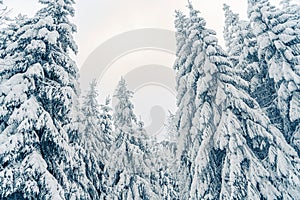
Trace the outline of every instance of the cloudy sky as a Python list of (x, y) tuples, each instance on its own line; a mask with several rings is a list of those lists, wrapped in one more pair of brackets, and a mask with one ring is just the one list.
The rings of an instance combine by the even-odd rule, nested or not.
[[(158, 121), (154, 123), (154, 119), (163, 119), (168, 110), (175, 112), (176, 108), (175, 104), (174, 83), (175, 78), (168, 79), (163, 77), (171, 76), (172, 68), (175, 58), (174, 53), (174, 49), (159, 49), (159, 45), (156, 44), (156, 48), (144, 48), (140, 46), (138, 50), (133, 47), (124, 48), (129, 44), (124, 41), (120, 41), (120, 46), (109, 46), (109, 44), (101, 51), (95, 53), (95, 49), (103, 46), (107, 41), (114, 42), (114, 36), (122, 35), (124, 32), (138, 30), (144, 28), (154, 28), (158, 30), (165, 30), (174, 31), (174, 11), (179, 9), (188, 14), (186, 6), (188, 0), (82, 0), (78, 0), (75, 6), (76, 12), (76, 16), (73, 20), (78, 28), (78, 33), (74, 36), (79, 47), (79, 54), (74, 56), (79, 68), (92, 63), (93, 66), (89, 66), (88, 70), (93, 73), (94, 70), (102, 68), (101, 75), (94, 72), (94, 78), (98, 78), (98, 84), (102, 103), (105, 96), (112, 93), (121, 75), (131, 77), (134, 87), (130, 89), (135, 90), (134, 102), (137, 115), (141, 115), (150, 131), (157, 131), (160, 126)], [(230, 5), (233, 11), (239, 13), (242, 19), (247, 18), (247, 0), (193, 0), (194, 7), (199, 10), (207, 22), (207, 27), (216, 30), (219, 42), (223, 46), (224, 42), (222, 36), (223, 26), (224, 22), (223, 3)], [(38, 0), (4, 0), (4, 3), (12, 10), (12, 14), (23, 13), (32, 16), (39, 7)], [(166, 38), (156, 38), (147, 32), (143, 37), (148, 41), (155, 43), (157, 39), (165, 39), (175, 45), (175, 41), (173, 36)], [(129, 38), (130, 43), (135, 43), (135, 38)], [(94, 51), (94, 60), (89, 59)], [(123, 48), (125, 52), (115, 52)], [(148, 69), (147, 73), (141, 69)], [(280, 0), (274, 0), (271, 2), (277, 2)], [(108, 56), (110, 60), (107, 61)]]
[[(75, 6), (76, 10), (76, 16), (74, 20), (78, 27), (78, 32), (76, 36), (77, 41), (80, 48), (80, 52), (76, 59), (80, 67), (88, 56), (95, 48), (108, 39), (125, 31), (142, 28), (160, 28), (174, 30), (174, 10), (178, 9), (186, 11), (186, 0), (150, 0), (87, 0), (77, 1)], [(209, 27), (215, 29), (220, 37), (222, 44), (222, 27), (224, 19), (222, 8), (222, 4), (226, 3), (231, 6), (234, 11), (241, 13), (242, 18), (246, 18), (246, 0), (194, 0), (193, 2), (195, 7), (201, 11), (201, 13), (207, 21)], [(14, 14), (19, 12), (26, 13), (30, 15), (35, 12), (39, 5), (37, 0), (4, 0), (5, 4), (12, 9)]]

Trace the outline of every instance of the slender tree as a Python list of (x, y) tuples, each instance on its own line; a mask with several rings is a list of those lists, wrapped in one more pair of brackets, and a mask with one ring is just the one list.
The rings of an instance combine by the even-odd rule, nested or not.
[(116, 139), (111, 149), (111, 160), (107, 170), (110, 175), (110, 182), (111, 186), (108, 199), (150, 199), (157, 198), (158, 191), (154, 188), (156, 187), (150, 183), (150, 177), (151, 167), (149, 166), (151, 162), (151, 156), (148, 144), (143, 135), (143, 128), (138, 126), (137, 125), (137, 119), (133, 111), (133, 105), (130, 100), (133, 94), (132, 92), (127, 89), (126, 82), (122, 77), (115, 91), (115, 95), (117, 102), (114, 112), (114, 119)]
[(112, 145), (113, 137), (113, 122), (112, 109), (110, 106), (111, 98), (108, 96), (105, 101), (105, 104), (100, 105), (100, 127), (103, 134), (103, 138), (104, 138), (107, 145), (110, 146)]
[(177, 98), (177, 102), (178, 110), (175, 116), (175, 122), (178, 132), (188, 132), (191, 126), (189, 119), (193, 116), (193, 106), (189, 97), (188, 90), (188, 76), (191, 71), (191, 67), (190, 58), (188, 58), (191, 53), (190, 42), (186, 39), (188, 39), (188, 35), (187, 30), (188, 21), (185, 15), (183, 15), (180, 11), (176, 11), (176, 18), (175, 22), (177, 46), (178, 46), (176, 54), (177, 58), (174, 65), (174, 69), (176, 70), (176, 82)]
[(133, 112), (134, 107), (130, 100), (133, 96), (133, 92), (127, 89), (126, 80), (122, 77), (115, 91), (115, 95), (113, 96), (118, 99), (118, 103), (115, 107), (114, 114), (114, 121), (115, 127), (125, 131), (130, 129), (133, 127), (137, 120), (136, 116)]
[(105, 167), (110, 159), (109, 150), (109, 144), (113, 141), (107, 140), (105, 136), (107, 134), (103, 132), (101, 124), (102, 120), (102, 117), (100, 113), (100, 106), (97, 99), (98, 97), (98, 92), (96, 88), (97, 83), (94, 79), (90, 84), (89, 90), (83, 100), (82, 113), (83, 113), (81, 121), (83, 126), (82, 134), (83, 136), (81, 141), (84, 151), (82, 157), (85, 163), (86, 167), (86, 172), (88, 177), (92, 182), (94, 186), (97, 190), (97, 196), (92, 198), (98, 199), (102, 198), (107, 195), (108, 189), (107, 181), (108, 177), (105, 171)]

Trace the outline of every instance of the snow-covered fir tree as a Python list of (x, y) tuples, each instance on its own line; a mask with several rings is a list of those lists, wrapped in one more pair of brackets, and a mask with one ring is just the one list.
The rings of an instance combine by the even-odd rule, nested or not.
[(178, 139), (178, 135), (177, 128), (175, 124), (176, 120), (175, 119), (175, 115), (170, 112), (165, 126), (167, 133), (166, 140), (161, 141), (157, 141), (156, 137), (152, 137), (152, 139), (150, 143), (151, 163), (150, 183), (155, 186), (158, 199), (169, 200), (173, 200), (180, 199), (179, 195), (178, 176), (178, 161), (177, 157), (178, 147), (177, 143)]
[(177, 58), (174, 65), (174, 68), (177, 72), (176, 78), (177, 102), (178, 110), (175, 116), (176, 126), (179, 132), (188, 132), (191, 127), (190, 118), (192, 118), (193, 114), (194, 107), (192, 98), (189, 94), (188, 81), (188, 77), (191, 70), (191, 45), (190, 46), (191, 41), (188, 40), (188, 31), (186, 28), (189, 22), (184, 14), (180, 11), (176, 11), (176, 18), (175, 22), (177, 47), (178, 47), (176, 52)]
[(115, 107), (114, 114), (114, 123), (115, 127), (123, 131), (130, 131), (136, 123), (137, 122), (137, 118), (133, 111), (134, 107), (130, 100), (133, 96), (133, 92), (127, 89), (127, 85), (125, 79), (122, 77), (118, 84), (117, 88), (116, 88), (114, 96), (118, 101)]
[[(240, 20), (234, 14), (234, 19), (237, 21), (233, 24), (227, 23), (224, 25), (230, 27), (226, 29), (231, 29), (235, 30), (235, 34), (231, 38), (231, 43), (234, 45), (227, 46), (229, 54), (229, 58), (233, 61), (234, 73), (239, 75), (241, 77), (246, 81), (243, 88), (245, 90), (257, 101), (259, 105), (267, 115), (271, 122), (279, 128), (282, 127), (283, 122), (278, 108), (275, 100), (277, 97), (274, 81), (267, 76), (265, 68), (266, 66), (265, 62), (260, 61), (258, 57), (258, 46), (256, 38), (250, 25), (250, 22), (246, 21)], [(233, 13), (228, 6), (224, 6), (225, 13), (225, 17), (230, 19), (233, 17), (230, 17)], [(227, 18), (226, 22), (230, 21)], [(223, 37), (226, 39), (226, 36)]]
[(111, 100), (110, 96), (107, 96), (105, 100), (105, 103), (100, 105), (100, 127), (103, 134), (103, 137), (107, 146), (111, 146), (114, 139), (113, 136), (113, 122), (112, 109), (110, 106)]
[[(234, 36), (231, 40), (234, 45), (228, 46), (230, 58), (233, 60), (232, 57), (238, 58), (238, 62), (233, 62), (234, 72), (240, 76), (247, 81), (244, 88), (250, 95), (252, 97), (256, 100), (260, 107), (268, 117), (272, 124), (279, 128), (283, 127), (283, 121), (277, 106), (276, 100), (277, 96), (275, 87), (274, 80), (269, 77), (267, 73), (266, 67), (266, 63), (258, 58), (258, 46), (256, 36), (254, 35), (252, 27), (250, 26), (250, 22), (236, 19), (238, 20), (234, 25), (225, 23), (225, 26), (235, 26), (231, 28), (237, 30)], [(226, 18), (229, 18), (232, 13), (227, 5), (224, 7), (225, 13)]]
[(90, 87), (86, 95), (83, 100), (82, 113), (83, 115), (81, 121), (83, 125), (82, 134), (82, 138), (81, 142), (83, 146), (84, 151), (82, 155), (85, 163), (87, 175), (90, 180), (92, 180), (93, 184), (96, 187), (98, 194), (93, 198), (98, 199), (102, 198), (106, 196), (108, 191), (107, 187), (107, 183), (108, 175), (105, 171), (105, 166), (110, 158), (109, 152), (110, 144), (112, 143), (109, 128), (102, 129), (103, 125), (102, 123), (105, 119), (105, 125), (111, 123), (109, 118), (109, 108), (106, 104), (105, 115), (100, 114), (100, 106), (97, 99), (98, 97), (97, 87), (97, 83), (94, 79), (90, 84)]
[(122, 77), (115, 91), (115, 97), (117, 101), (114, 112), (114, 119), (116, 139), (111, 149), (111, 161), (107, 170), (110, 175), (111, 190), (106, 198), (111, 199), (156, 199), (157, 193), (155, 189), (155, 185), (152, 185), (150, 181), (151, 163), (151, 157), (148, 144), (144, 137), (145, 133), (144, 129), (140, 126), (137, 125), (137, 119), (133, 111), (133, 105), (130, 100), (133, 94), (132, 92), (127, 89), (126, 82)]
[(179, 189), (178, 182), (181, 180), (178, 180), (179, 177), (177, 173), (178, 171), (177, 166), (178, 168), (178, 161), (176, 153), (177, 153), (177, 143), (178, 142), (174, 141), (165, 140), (160, 142), (155, 142), (152, 146), (151, 150), (152, 158), (151, 157), (152, 165), (152, 169), (150, 177), (150, 183), (157, 186), (158, 192), (158, 199), (168, 200), (172, 200), (181, 199), (179, 195)]
[[(216, 76), (217, 68), (208, 59), (205, 51), (207, 47), (205, 41), (213, 43), (216, 41), (215, 37), (211, 36), (215, 32), (204, 28), (206, 23), (203, 18), (198, 16), (199, 12), (193, 8), (190, 2), (189, 7), (190, 16), (189, 20), (191, 24), (187, 27), (189, 35), (189, 38), (193, 38), (192, 49), (195, 56), (191, 58), (190, 62), (192, 66), (191, 74), (189, 76), (189, 86), (193, 92), (192, 100), (195, 105), (194, 116), (189, 119), (192, 124), (191, 130), (188, 132), (180, 132), (185, 135), (185, 139), (178, 144), (183, 143), (183, 149), (181, 159), (181, 169), (180, 173), (184, 173), (180, 179), (183, 182), (180, 184), (180, 197), (186, 199), (192, 198), (201, 199), (200, 194), (197, 196), (198, 191), (195, 191), (197, 187), (195, 185), (196, 183), (201, 184), (200, 178), (196, 177), (198, 171), (198, 167), (196, 162), (198, 151), (201, 145), (207, 142), (204, 137), (210, 138), (216, 129), (214, 122), (219, 115), (218, 111), (214, 102), (215, 101), (214, 97), (217, 90), (217, 83)], [(219, 186), (220, 181), (213, 170), (219, 162), (212, 152), (214, 147), (207, 144), (207, 152), (201, 152), (202, 154), (211, 153), (209, 156), (211, 160), (207, 164), (207, 166), (212, 173), (205, 173), (203, 170), (203, 176), (207, 176), (212, 181), (205, 186), (205, 188), (210, 190), (205, 192), (212, 194), (211, 198), (217, 198)], [(185, 173), (185, 168), (187, 169)]]
[[(273, 125), (255, 100), (249, 94), (247, 81), (238, 76), (233, 67), (230, 59), (217, 43), (214, 33), (204, 27), (204, 23), (194, 31), (198, 34), (198, 46), (201, 50), (194, 62), (194, 66), (198, 68), (200, 76), (196, 83), (196, 97), (195, 101), (197, 109), (193, 122), (193, 126), (190, 132), (179, 134), (186, 134), (190, 145), (186, 151), (190, 153), (190, 164), (185, 166), (190, 169), (190, 182), (182, 179), (180, 197), (186, 199), (291, 199), (299, 194), (299, 159), (295, 151), (286, 141), (282, 133)], [(197, 14), (190, 16), (196, 18)], [(190, 5), (190, 11), (194, 9)]]
[(30, 199), (87, 199), (92, 198), (95, 191), (93, 186), (85, 175), (85, 166), (78, 152), (82, 148), (77, 144), (80, 139), (77, 120), (78, 71), (74, 61), (68, 56), (69, 48), (77, 53), (77, 47), (71, 34), (77, 29), (69, 20), (69, 16), (74, 16), (74, 10), (72, 6), (73, 0), (39, 0), (45, 6), (32, 18), (22, 21), (14, 32), (10, 42), (5, 49), (4, 58), (0, 71), (0, 134), (1, 140), (0, 149), (0, 180), (0, 199), (7, 198)]
[(300, 41), (300, 29), (298, 25), (299, 21), (299, 17), (296, 17), (296, 14), (291, 12), (287, 12), (283, 9), (279, 9), (273, 6), (266, 0), (249, 0), (248, 3), (249, 6), (248, 13), (253, 29), (253, 31), (257, 38), (258, 46), (258, 55), (261, 64), (264, 64), (263, 69), (267, 77), (271, 79), (274, 83), (273, 84), (276, 91), (276, 98), (275, 100), (282, 119), (281, 129), (288, 143), (293, 144), (297, 151), (300, 153), (299, 149), (300, 113), (300, 75), (298, 67), (300, 62), (299, 57), (300, 53), (299, 49)]
[(176, 121), (175, 114), (174, 114), (169, 111), (169, 115), (167, 117), (166, 123), (164, 125), (166, 129), (167, 133), (166, 137), (168, 138), (166, 139), (172, 142), (177, 142), (178, 140), (178, 133), (176, 125)]
[[(183, 106), (185, 104), (190, 107), (184, 107), (192, 114), (186, 118), (186, 119), (190, 125), (189, 129), (183, 129), (179, 127), (179, 156), (181, 153), (180, 160), (180, 172), (179, 172), (181, 183), (180, 194), (179, 196), (185, 199), (189, 198), (190, 187), (193, 181), (194, 165), (194, 161), (196, 157), (195, 149), (199, 148), (201, 142), (198, 129), (203, 129), (214, 132), (214, 128), (210, 126), (215, 117), (210, 116), (203, 116), (209, 114), (209, 110), (216, 110), (213, 105), (209, 103), (213, 100), (209, 96), (216, 91), (216, 78), (210, 75), (215, 73), (213, 68), (206, 67), (206, 69), (201, 69), (200, 66), (206, 64), (203, 52), (203, 42), (200, 38), (206, 37), (206, 40), (216, 40), (208, 34), (215, 32), (209, 29), (202, 31), (206, 23), (203, 18), (198, 16), (199, 11), (194, 9), (190, 2), (188, 7), (190, 13), (187, 25), (186, 26), (188, 40), (186, 44), (189, 46), (191, 53), (188, 57), (186, 63), (181, 67), (185, 68), (187, 65), (190, 69), (186, 76), (187, 83), (185, 83), (187, 88), (186, 97), (187, 102), (182, 102)], [(202, 123), (206, 123), (200, 128), (197, 123), (197, 119), (204, 118), (208, 118)], [(203, 90), (201, 95), (197, 90), (200, 86)], [(178, 68), (177, 76), (181, 77), (180, 70), (182, 69)], [(181, 55), (180, 53), (177, 59), (180, 60)], [(179, 109), (177, 112), (181, 113), (179, 105)], [(209, 73), (206, 73), (208, 69)], [(208, 103), (203, 103), (207, 101)]]
[[(177, 72), (176, 78), (177, 102), (178, 109), (175, 116), (177, 129), (179, 133), (179, 152), (182, 152), (180, 160), (182, 167), (180, 168), (181, 172), (178, 174), (183, 177), (178, 178), (185, 181), (181, 183), (192, 182), (189, 175), (191, 172), (191, 154), (190, 150), (192, 149), (190, 141), (191, 134), (190, 133), (192, 126), (192, 120), (194, 117), (196, 106), (194, 101), (196, 94), (195, 83), (199, 77), (199, 73), (194, 65), (194, 61), (199, 52), (198, 37), (196, 30), (203, 22), (202, 18), (192, 17), (198, 14), (197, 13), (189, 2), (190, 16), (188, 19), (179, 11), (176, 12), (175, 27), (177, 30), (176, 37), (178, 48), (177, 53), (177, 58), (174, 65), (174, 68)], [(189, 189), (188, 184), (185, 184), (186, 188), (182, 188), (181, 194), (186, 194)], [(184, 195), (183, 198), (187, 198)]]

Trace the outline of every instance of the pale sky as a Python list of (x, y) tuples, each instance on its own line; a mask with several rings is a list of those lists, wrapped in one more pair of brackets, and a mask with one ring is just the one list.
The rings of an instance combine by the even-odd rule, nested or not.
[[(142, 28), (161, 28), (170, 30), (174, 30), (174, 10), (179, 9), (187, 13), (186, 5), (187, 1), (183, 0), (168, 1), (166, 0), (113, 0), (82, 0), (77, 2), (75, 6), (76, 10), (76, 16), (74, 20), (78, 28), (78, 32), (75, 37), (80, 49), (78, 56), (76, 58), (79, 68), (91, 52), (103, 42), (112, 37), (125, 31)], [(221, 44), (223, 44), (222, 35), (224, 18), (222, 7), (223, 3), (226, 3), (231, 6), (234, 11), (240, 13), (241, 18), (245, 18), (247, 10), (246, 5), (246, 0), (194, 0), (193, 3), (196, 9), (200, 10), (202, 15), (206, 20), (209, 28), (216, 30), (220, 39)], [(19, 12), (31, 15), (35, 12), (39, 5), (37, 0), (4, 0), (4, 2), (9, 8), (13, 9), (13, 14), (19, 13)]]
[[(73, 56), (79, 68), (83, 69), (90, 57), (88, 56), (98, 47), (113, 37), (121, 34), (125, 32), (145, 28), (165, 29), (166, 30), (174, 31), (174, 11), (179, 9), (188, 15), (188, 9), (186, 8), (187, 0), (113, 0), (78, 0), (75, 6), (76, 12), (76, 16), (72, 21), (77, 25), (78, 31), (75, 35), (75, 39), (79, 47), (79, 55)], [(97, 78), (102, 103), (107, 94), (113, 94), (114, 89), (121, 76), (125, 76), (131, 73), (134, 79), (147, 79), (147, 73), (145, 77), (140, 74), (135, 75), (142, 66), (148, 66), (155, 65), (153, 69), (158, 66), (163, 66), (157, 72), (158, 74), (167, 73), (166, 69), (172, 72), (172, 68), (175, 58), (174, 54), (156, 49), (142, 49), (137, 50), (133, 49), (126, 49), (130, 52), (120, 52), (108, 62), (103, 62), (107, 57), (104, 50), (101, 55), (96, 55), (97, 60), (93, 63), (95, 66), (103, 64), (108, 66), (100, 66), (98, 67), (108, 69), (101, 74), (95, 74), (93, 78)], [(135, 91), (133, 100), (136, 114), (141, 115), (147, 127), (157, 127), (162, 125), (153, 126), (154, 117), (161, 118), (162, 115), (157, 106), (164, 109), (165, 114), (169, 110), (174, 113), (176, 109), (175, 103), (174, 82), (167, 83), (161, 80), (161, 84), (157, 80), (154, 82), (146, 82), (131, 89)], [(220, 45), (224, 46), (223, 35), (224, 13), (222, 9), (224, 3), (228, 4), (234, 12), (239, 13), (241, 19), (247, 19), (247, 0), (192, 0), (194, 7), (199, 10), (207, 22), (207, 27), (216, 30)], [(22, 13), (32, 16), (39, 7), (38, 0), (4, 0), (4, 3), (12, 10), (12, 14)], [(173, 90), (168, 90), (166, 86), (173, 87)], [(116, 51), (118, 47), (110, 47), (116, 49), (107, 49)], [(120, 46), (124, 46), (125, 42), (121, 41)], [(174, 37), (170, 40), (175, 44)], [(272, 0), (272, 2), (279, 2), (279, 0)], [(145, 35), (145, 40), (149, 37), (149, 35)], [(134, 38), (131, 38), (133, 44), (135, 42)], [(156, 114), (152, 115), (154, 111), (160, 114)]]

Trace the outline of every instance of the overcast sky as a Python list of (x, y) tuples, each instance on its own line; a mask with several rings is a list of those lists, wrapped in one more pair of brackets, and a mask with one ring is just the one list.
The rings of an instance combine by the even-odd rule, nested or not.
[[(142, 28), (160, 28), (174, 30), (174, 10), (177, 9), (187, 11), (186, 7), (186, 0), (177, 0), (173, 1), (165, 0), (97, 0), (81, 0), (75, 5), (76, 11), (76, 16), (74, 20), (78, 28), (78, 32), (76, 35), (76, 39), (80, 49), (78, 56), (75, 58), (80, 67), (89, 54), (98, 46), (103, 42), (112, 37), (125, 31)], [(202, 16), (204, 16), (207, 21), (209, 27), (216, 30), (222, 43), (222, 35), (224, 16), (223, 18), (222, 4), (225, 2), (230, 5), (235, 12), (240, 12), (242, 18), (246, 18), (246, 0), (194, 0), (194, 6), (201, 11)], [(26, 13), (30, 15), (36, 11), (36, 9), (39, 5), (37, 0), (4, 0), (5, 4), (12, 9), (14, 14), (19, 12)]]
[[(172, 30), (174, 30), (174, 10), (178, 9), (186, 11), (186, 0), (112, 0), (78, 0), (75, 6), (76, 10), (76, 16), (74, 20), (78, 28), (78, 32), (76, 35), (76, 39), (80, 49), (78, 56), (76, 58), (79, 68), (91, 52), (103, 42), (112, 37), (125, 31), (142, 28), (162, 28)], [(222, 7), (223, 3), (230, 5), (234, 11), (240, 13), (241, 18), (246, 18), (247, 14), (247, 0), (193, 0), (194, 7), (200, 10), (202, 15), (206, 20), (209, 28), (216, 30), (220, 41), (220, 44), (223, 45), (223, 40), (222, 35), (224, 19)], [(13, 9), (13, 13), (26, 13), (30, 15), (35, 12), (39, 5), (37, 0), (4, 0), (5, 4), (10, 8)], [(278, 2), (280, 0), (271, 0), (274, 2)]]
[[(186, 6), (188, 0), (82, 0), (78, 0), (75, 6), (76, 12), (76, 16), (73, 20), (78, 29), (75, 39), (79, 47), (79, 54), (74, 56), (79, 68), (83, 65), (91, 53), (104, 42), (115, 36), (128, 31), (144, 28), (152, 28), (165, 29), (174, 31), (174, 11), (178, 9), (188, 14)], [(175, 56), (169, 53), (153, 50), (144, 49), (139, 51), (131, 52), (125, 56), (116, 58), (110, 62), (109, 68), (98, 83), (102, 103), (105, 96), (112, 93), (120, 77), (132, 72), (140, 66), (150, 65), (152, 64), (165, 66), (171, 69), (175, 59)], [(174, 93), (167, 90), (156, 82), (153, 84), (149, 84), (144, 87), (139, 87), (139, 91), (135, 91), (134, 102), (137, 114), (142, 116), (146, 124), (153, 124), (153, 116), (150, 116), (151, 108), (157, 108), (157, 104), (166, 111), (169, 110), (173, 112), (176, 110)], [(194, 7), (199, 10), (207, 22), (207, 27), (215, 30), (219, 39), (219, 44), (224, 45), (222, 34), (224, 21), (223, 3), (230, 5), (233, 11), (240, 14), (240, 18), (245, 19), (247, 16), (247, 0), (193, 0)], [(22, 13), (24, 14), (33, 15), (40, 5), (38, 4), (38, 0), (4, 0), (4, 3), (12, 10), (12, 14)], [(99, 55), (97, 63), (101, 63), (104, 55)], [(279, 0), (272, 0), (272, 2), (279, 2)], [(108, 66), (98, 66), (102, 68)]]

